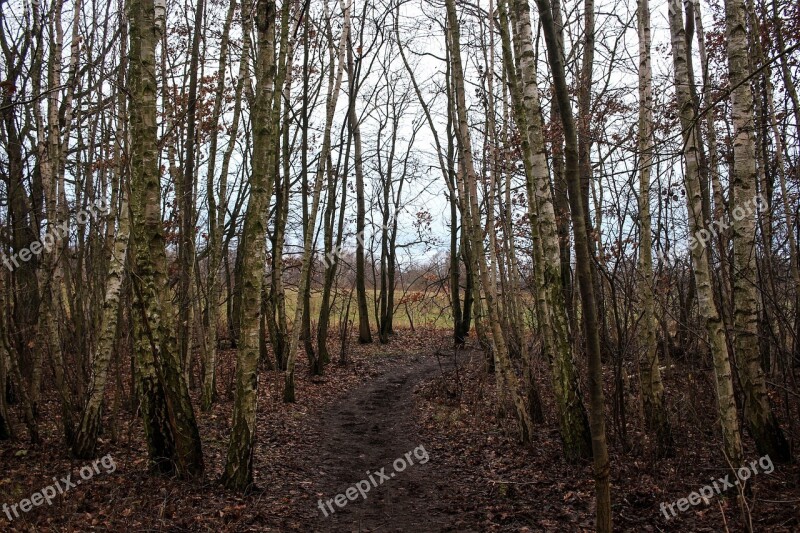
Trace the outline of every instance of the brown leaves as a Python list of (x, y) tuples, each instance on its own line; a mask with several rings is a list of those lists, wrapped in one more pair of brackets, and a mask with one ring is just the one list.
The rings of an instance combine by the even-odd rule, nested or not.
[(7, 96), (13, 95), (16, 92), (17, 88), (15, 84), (9, 80), (0, 81), (0, 90)]

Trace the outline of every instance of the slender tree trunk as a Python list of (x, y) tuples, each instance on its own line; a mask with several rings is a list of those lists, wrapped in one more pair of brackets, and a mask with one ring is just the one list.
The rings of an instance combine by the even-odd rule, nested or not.
[(576, 266), (582, 306), (581, 310), (589, 365), (590, 424), (591, 430), (596, 499), (596, 530), (603, 533), (612, 531), (610, 480), (610, 463), (607, 446), (605, 424), (603, 383), (599, 328), (598, 323), (595, 289), (592, 277), (590, 248), (588, 240), (586, 220), (587, 208), (584, 204), (582, 195), (577, 133), (566, 81), (563, 50), (559, 44), (558, 34), (562, 31), (555, 26), (550, 0), (537, 0), (555, 91), (565, 139), (565, 170), (575, 243)]
[[(55, 384), (61, 400), (62, 425), (67, 445), (72, 443), (74, 428), (73, 392), (66, 378), (62, 339), (59, 324), (63, 322), (66, 266), (62, 260), (66, 255), (68, 242), (57, 228), (69, 223), (64, 185), (65, 177), (65, 156), (73, 112), (73, 90), (79, 55), (78, 43), (80, 38), (78, 31), (80, 2), (73, 11), (73, 27), (69, 69), (63, 97), (61, 95), (63, 42), (62, 13), (63, 5), (57, 3), (51, 12), (51, 29), (53, 36), (47, 66), (48, 79), (47, 114), (46, 128), (41, 118), (37, 104), (34, 112), (39, 133), (38, 151), (41, 163), (42, 182), (44, 187), (47, 223), (46, 232), (53, 236), (54, 242), (44, 255), (42, 265), (43, 288), (39, 330), (43, 332), (45, 341), (37, 346), (37, 360), (41, 362), (43, 358), (42, 350), (51, 359)], [(32, 379), (32, 388), (36, 399), (40, 388), (41, 366), (36, 365)]]
[(454, 342), (458, 345), (463, 345), (466, 340), (465, 333), (461, 331), (463, 316), (461, 305), (460, 290), (460, 266), (458, 248), (459, 250), (459, 232), (458, 228), (459, 218), (458, 206), (456, 198), (455, 188), (452, 184), (453, 176), (448, 170), (445, 170), (449, 187), (448, 199), (450, 206), (450, 243), (449, 270), (450, 292), (451, 307), (453, 315), (453, 332)]
[(222, 482), (229, 489), (244, 491), (253, 485), (253, 455), (257, 428), (256, 424), (258, 384), (259, 340), (262, 303), (262, 287), (264, 279), (265, 245), (267, 230), (268, 204), (271, 196), (273, 168), (271, 164), (275, 148), (274, 136), (276, 128), (272, 120), (272, 110), (275, 70), (275, 3), (271, 0), (257, 0), (255, 18), (258, 39), (257, 59), (255, 64), (256, 90), (252, 112), (253, 134), (253, 165), (250, 180), (250, 197), (245, 217), (243, 271), (243, 290), (240, 335), (237, 357), (236, 388), (232, 428)]
[(742, 456), (741, 440), (734, 396), (731, 368), (722, 320), (716, 306), (711, 281), (708, 249), (696, 239), (702, 232), (707, 233), (703, 215), (703, 202), (699, 172), (700, 164), (699, 151), (703, 149), (699, 141), (697, 119), (690, 91), (686, 39), (682, 10), (679, 0), (670, 0), (668, 7), (675, 78), (676, 93), (682, 131), (685, 164), (684, 173), (687, 192), (687, 209), (689, 217), (690, 251), (701, 316), (705, 324), (715, 371), (717, 395), (726, 456), (733, 465), (739, 464)]
[[(570, 339), (569, 322), (560, 281), (561, 258), (558, 243), (557, 228), (544, 145), (543, 131), (530, 19), (530, 9), (527, 0), (515, 0), (510, 13), (517, 45), (520, 78), (511, 83), (512, 99), (517, 99), (515, 119), (519, 128), (527, 134), (523, 142), (524, 160), (528, 161), (526, 168), (526, 185), (529, 198), (529, 215), (533, 236), (539, 235), (541, 252), (534, 246), (534, 252), (540, 265), (538, 305), (541, 309), (543, 347), (551, 365), (553, 385), (559, 412), (559, 421), (565, 457), (570, 460), (589, 457), (591, 453), (591, 435), (586, 411), (584, 407)], [(510, 79), (515, 79), (511, 66), (506, 66)]]
[[(390, 294), (394, 283), (393, 270), (392, 240), (394, 235), (390, 227), (395, 219), (390, 208), (392, 204), (390, 191), (393, 187), (395, 154), (397, 145), (398, 120), (396, 115), (392, 117), (391, 138), (389, 145), (389, 152), (385, 171), (378, 171), (381, 175), (383, 199), (381, 212), (382, 220), (380, 235), (381, 241), (380, 276), (380, 291), (379, 295), (380, 307), (378, 323), (379, 339), (382, 344), (388, 343), (391, 326), (391, 316), (393, 312), (393, 304), (390, 300)], [(388, 108), (389, 104), (387, 99), (387, 117), (389, 113)]]
[[(271, 317), (268, 317), (273, 352), (278, 370), (285, 370), (288, 344), (288, 329), (283, 276), (283, 252), (291, 189), (290, 126), (292, 115), (291, 111), (287, 105), (283, 113), (282, 134), (282, 165), (283, 177), (276, 170), (276, 199), (272, 256), (272, 266), (270, 294)], [(287, 39), (286, 59), (281, 63), (285, 71), (285, 81), (283, 89), (283, 98), (288, 102), (290, 98), (293, 79), (293, 62), (295, 39)], [(304, 42), (308, 40), (309, 22), (308, 3), (301, 12), (296, 5), (298, 21), (302, 18), (304, 26)], [(303, 117), (306, 113), (306, 104), (304, 100)], [(303, 158), (307, 157), (307, 151), (304, 147)], [(282, 43), (284, 39), (282, 32), (281, 37)], [(304, 98), (308, 98), (304, 92)]]
[[(364, 178), (361, 131), (359, 122), (355, 112), (354, 101), (350, 108), (350, 118), (348, 122), (353, 136), (354, 146), (354, 162), (357, 211), (356, 220), (356, 282), (357, 304), (359, 320), (359, 342), (363, 344), (372, 342), (372, 337), (369, 320), (369, 314), (366, 290), (366, 285), (364, 241), (365, 237), (365, 217), (366, 213), (365, 204)], [(351, 95), (351, 99), (355, 99), (355, 95)]]
[[(714, 219), (721, 222), (726, 221), (726, 207), (720, 180), (719, 166), (720, 160), (717, 147), (717, 137), (714, 122), (714, 112), (705, 112), (706, 134), (708, 146), (708, 173), (712, 189)], [(731, 322), (730, 312), (733, 308), (731, 296), (731, 284), (730, 277), (731, 267), (727, 252), (730, 239), (729, 230), (723, 230), (714, 239), (720, 266), (720, 273), (721, 288), (720, 292), (722, 317), (725, 323), (726, 330), (730, 330)], [(707, 51), (705, 41), (705, 34), (699, 0), (693, 0), (693, 8), (703, 84), (703, 102), (708, 106), (712, 101), (711, 86)]]
[[(581, 61), (581, 65), (578, 75), (577, 115), (576, 120), (578, 139), (578, 153), (580, 172), (582, 200), (585, 208), (585, 220), (590, 256), (590, 267), (595, 290), (602, 347), (608, 345), (606, 321), (605, 303), (602, 294), (602, 276), (599, 275), (597, 262), (602, 260), (603, 255), (601, 245), (602, 232), (601, 207), (602, 195), (595, 195), (595, 182), (592, 175), (591, 155), (592, 147), (592, 92), (595, 44), (595, 0), (584, 0), (583, 16), (584, 20)], [(591, 219), (590, 196), (590, 189), (595, 200), (595, 225)], [(563, 51), (563, 39), (560, 44)]]
[[(268, 358), (267, 343), (267, 334), (273, 340), (280, 336), (279, 328), (276, 319), (275, 299), (271, 289), (272, 280), (275, 275), (275, 262), (276, 249), (282, 255), (283, 243), (276, 247), (276, 234), (280, 232), (283, 239), (285, 224), (283, 209), (285, 184), (281, 179), (281, 163), (280, 159), (282, 127), (288, 128), (288, 117), (282, 117), (282, 107), (284, 91), (289, 90), (283, 85), (287, 79), (291, 80), (289, 71), (294, 42), (289, 39), (292, 2), (287, 0), (282, 6), (280, 17), (279, 55), (276, 60), (276, 74), (272, 96), (271, 119), (274, 130), (273, 139), (274, 147), (269, 154), (268, 168), (272, 170), (272, 178), (270, 178), (270, 191), (276, 190), (275, 219), (275, 229), (272, 236), (272, 264), (270, 269), (265, 261), (265, 278), (262, 288), (262, 300), (261, 331), (259, 341), (261, 358), (271, 369), (271, 363)], [(276, 366), (283, 357), (283, 353), (275, 352)], [(283, 227), (279, 230), (277, 226), (280, 221)], [(282, 260), (277, 263), (282, 269)], [(279, 349), (283, 347), (279, 344)]]
[[(91, 358), (92, 371), (88, 397), (85, 402), (72, 447), (73, 456), (85, 459), (95, 457), (97, 440), (100, 427), (102, 408), (109, 366), (116, 344), (121, 288), (124, 280), (130, 227), (130, 212), (123, 175), (120, 175), (120, 189), (121, 201), (118, 218), (119, 222), (106, 280), (106, 291), (101, 322), (98, 329), (100, 333), (95, 352)], [(109, 224), (113, 224), (114, 218), (112, 217)]]
[(641, 320), (642, 334), (638, 369), (642, 392), (643, 411), (647, 428), (655, 433), (656, 457), (670, 456), (673, 452), (673, 439), (666, 409), (657, 348), (657, 326), (655, 314), (654, 283), (652, 260), (652, 234), (650, 204), (650, 182), (653, 163), (653, 115), (650, 11), (649, 0), (639, 0), (637, 13), (639, 44), (639, 97), (638, 148), (640, 155), (639, 184), (639, 280), (638, 287), (641, 294)]
[[(331, 315), (331, 301), (339, 263), (339, 255), (337, 251), (341, 250), (343, 236), (347, 194), (347, 172), (342, 172), (342, 180), (341, 187), (342, 193), (338, 213), (338, 223), (335, 216), (336, 212), (334, 199), (338, 183), (334, 176), (339, 172), (329, 172), (328, 201), (325, 214), (325, 233), (326, 269), (319, 317), (317, 339), (319, 355), (319, 372), (322, 373), (322, 367), (330, 362), (330, 355), (327, 345)], [(348, 161), (351, 141), (349, 133), (345, 151), (344, 162)], [(336, 222), (336, 238), (334, 242), (333, 233)]]
[(181, 177), (179, 202), (180, 208), (179, 275), (178, 298), (178, 352), (184, 374), (188, 380), (191, 353), (192, 321), (192, 282), (194, 277), (196, 221), (194, 192), (196, 179), (195, 172), (196, 128), (199, 65), (205, 0), (197, 0), (193, 25), (192, 48), (190, 57), (186, 136), (184, 160), (184, 172)]
[[(0, 118), (3, 122), (7, 153), (4, 172), (7, 180), (8, 225), (11, 229), (11, 256), (3, 258), (4, 267), (13, 272), (9, 277), (10, 299), (10, 314), (8, 318), (10, 350), (10, 371), (23, 407), (23, 413), (31, 441), (35, 444), (40, 442), (36, 418), (42, 364), (38, 326), (42, 294), (37, 277), (38, 260), (35, 256), (26, 261), (18, 261), (20, 253), (38, 240), (39, 228), (32, 198), (28, 196), (25, 185), (25, 164), (23, 160), (23, 150), (24, 142), (21, 138), (16, 115), (16, 97), (12, 91), (4, 91), (0, 103)], [(5, 83), (10, 87), (17, 87), (24, 63), (30, 46), (37, 47), (31, 76), (40, 76), (42, 68), (41, 54), (44, 31), (39, 22), (42, 17), (38, 2), (32, 2), (34, 40), (26, 41), (21, 50), (12, 48), (6, 41), (5, 32), (0, 32), (3, 45)], [(20, 366), (26, 370), (24, 378)]]
[[(204, 362), (203, 382), (201, 397), (201, 408), (205, 411), (209, 411), (216, 399), (216, 379), (217, 333), (220, 299), (220, 284), (219, 280), (222, 251), (222, 232), (224, 224), (226, 195), (219, 194), (219, 205), (217, 201), (218, 195), (215, 183), (219, 131), (216, 127), (211, 134), (206, 188), (208, 212), (208, 270), (206, 276), (207, 295), (205, 319), (205, 332), (203, 348)], [(223, 27), (218, 66), (218, 77), (211, 123), (218, 124), (222, 114), (222, 106), (226, 84), (227, 57), (229, 45), (229, 35), (238, 2), (234, 0), (230, 3)], [(226, 189), (227, 177), (226, 172), (221, 175), (220, 193)], [(235, 115), (232, 131), (238, 130), (238, 115)], [(241, 95), (240, 84), (237, 88), (237, 106)], [(249, 40), (244, 38), (243, 48), (248, 49)]]
[(789, 447), (771, 408), (763, 370), (760, 361), (758, 333), (758, 303), (756, 283), (755, 221), (761, 204), (757, 202), (757, 176), (754, 134), (753, 94), (749, 81), (747, 29), (745, 23), (745, 6), (743, 0), (725, 0), (729, 84), (731, 88), (732, 121), (734, 128), (732, 182), (733, 245), (734, 249), (734, 308), (735, 350), (738, 371), (744, 395), (744, 418), (760, 452), (782, 463), (790, 460)]
[[(552, 132), (551, 154), (553, 173), (553, 204), (556, 220), (559, 250), (561, 280), (564, 303), (569, 321), (570, 331), (577, 331), (577, 324), (574, 306), (574, 290), (571, 257), (570, 210), (564, 171), (564, 148), (563, 129), (559, 114), (557, 99), (552, 98), (550, 108), (550, 128)], [(554, 21), (557, 27), (564, 27), (560, 0), (552, 0), (551, 5)], [(563, 36), (559, 33), (556, 37), (559, 46), (563, 48)]]
[(0, 327), (4, 328), (0, 335), (0, 441), (12, 438), (14, 435), (12, 423), (9, 417), (6, 403), (7, 393), (7, 385), (9, 377), (9, 356), (5, 333), (7, 325), (5, 313), (5, 297), (4, 293), (7, 287), (0, 287)]
[(294, 326), (294, 331), (290, 338), (287, 367), (284, 390), (284, 402), (295, 402), (294, 373), (297, 347), (299, 340), (297, 330), (307, 306), (300, 296), (308, 289), (311, 265), (313, 258), (313, 236), (324, 178), (326, 164), (331, 148), (331, 132), (336, 105), (341, 87), (345, 65), (345, 57), (346, 45), (350, 30), (350, 4), (345, 5), (345, 0), (340, 0), (341, 8), (344, 15), (344, 22), (335, 62), (331, 61), (329, 69), (325, 127), (320, 155), (311, 198), (311, 207), (307, 224), (308, 230), (305, 235), (304, 246), (298, 293), (298, 302), (295, 309)]
[(474, 272), (479, 276), (485, 302), (491, 334), (490, 346), (501, 378), (511, 397), (515, 408), (520, 434), (521, 441), (530, 442), (532, 427), (528, 406), (522, 393), (520, 385), (509, 360), (505, 336), (502, 330), (501, 321), (493, 286), (494, 280), (490, 280), (480, 220), (480, 210), (477, 195), (477, 178), (474, 166), (467, 116), (463, 67), (461, 58), (459, 25), (454, 0), (446, 0), (447, 22), (451, 55), (453, 86), (457, 124), (456, 130), (460, 149), (461, 177), (468, 207), (464, 210), (466, 229), (471, 248)]
[[(301, 119), (301, 167), (300, 171), (301, 191), (302, 217), (303, 225), (302, 234), (304, 243), (308, 230), (308, 178), (310, 173), (309, 168), (309, 144), (310, 104), (311, 100), (310, 83), (311, 70), (310, 59), (312, 45), (310, 41), (310, 20), (307, 15), (304, 25), (304, 50), (302, 74), (303, 78)], [(282, 362), (284, 371), (288, 366), (288, 362), (291, 357), (289, 351), (292, 336), (299, 335), (304, 336), (305, 330), (306, 317), (303, 316), (303, 327), (298, 323), (292, 324), (292, 332), (287, 331), (285, 339), (278, 339), (276, 345), (285, 356), (285, 361)], [(302, 300), (304, 307), (308, 304), (308, 300), (298, 292), (296, 306)], [(327, 1), (324, 5), (324, 11), (327, 18), (328, 10)], [(326, 31), (330, 24), (329, 20), (326, 20)], [(305, 339), (305, 343), (310, 343), (310, 339)]]

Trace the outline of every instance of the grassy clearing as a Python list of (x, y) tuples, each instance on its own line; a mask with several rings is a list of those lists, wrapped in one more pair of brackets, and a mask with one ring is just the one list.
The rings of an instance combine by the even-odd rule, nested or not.
[[(409, 291), (404, 293), (398, 290), (395, 295), (395, 303), (394, 326), (400, 329), (412, 329), (412, 322), (414, 328), (446, 328), (452, 324), (452, 317), (449, 299), (446, 294), (433, 295), (418, 291)], [(339, 290), (335, 295), (332, 305), (331, 325), (336, 325), (340, 323), (349, 303), (349, 320), (356, 321), (358, 317), (355, 291)], [(312, 290), (311, 297), (311, 310), (312, 322), (316, 322), (320, 311), (322, 296), (322, 290)], [(293, 289), (286, 289), (286, 303), (288, 316), (293, 317), (297, 299), (297, 291)], [(368, 290), (367, 296), (370, 307), (370, 324), (375, 327), (375, 303), (379, 297), (379, 290)]]

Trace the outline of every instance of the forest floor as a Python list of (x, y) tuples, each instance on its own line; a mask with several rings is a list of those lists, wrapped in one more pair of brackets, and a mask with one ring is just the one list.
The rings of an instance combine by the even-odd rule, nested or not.
[[(217, 481), (224, 464), (232, 407), (233, 351), (222, 356), (218, 386), (222, 397), (211, 413), (197, 413), (206, 461), (206, 479), (184, 482), (148, 473), (141, 425), (136, 418), (115, 428), (109, 420), (98, 450), (113, 457), (114, 470), (101, 468), (90, 479), (11, 521), (0, 511), (0, 531), (124, 531), (217, 532), (286, 531), (380, 532), (589, 531), (593, 530), (593, 485), (591, 463), (569, 464), (563, 460), (545, 367), (538, 374), (546, 417), (528, 447), (517, 442), (513, 419), (498, 416), (494, 377), (482, 369), (483, 355), (472, 347), (455, 355), (447, 332), (402, 331), (388, 345), (350, 346), (348, 365), (331, 364), (323, 378), (310, 378), (302, 361), (298, 368), (297, 403), (286, 405), (280, 401), (281, 374), (263, 373), (260, 385), (259, 433), (254, 462), (257, 487), (246, 496), (223, 490)], [(653, 459), (636, 411), (633, 391), (626, 392), (627, 415), (619, 425), (621, 411), (609, 409), (608, 430), (612, 462), (612, 498), (616, 531), (743, 531), (734, 488), (668, 520), (660, 508), (725, 475), (713, 426), (715, 408), (707, 370), (669, 370), (666, 386), (677, 442), (677, 456), (662, 461)], [(0, 504), (12, 505), (71, 473), (74, 481), (89, 462), (69, 459), (60, 438), (57, 399), (47, 398), (42, 410), (44, 445), (28, 446), (22, 425), (15, 428), (22, 439), (0, 443)], [(747, 498), (755, 531), (800, 531), (800, 467), (775, 464), (771, 475), (761, 470), (749, 480)], [(759, 456), (748, 446), (747, 463)], [(609, 379), (606, 398), (613, 398)]]

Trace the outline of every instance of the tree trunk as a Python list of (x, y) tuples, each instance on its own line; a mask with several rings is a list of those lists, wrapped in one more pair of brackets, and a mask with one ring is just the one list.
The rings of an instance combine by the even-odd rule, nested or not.
[(184, 161), (184, 172), (181, 177), (178, 203), (180, 207), (180, 225), (178, 253), (179, 257), (179, 279), (177, 300), (179, 305), (177, 338), (178, 354), (183, 372), (188, 380), (191, 353), (192, 321), (192, 283), (194, 275), (195, 259), (196, 216), (195, 211), (195, 180), (196, 118), (197, 110), (200, 45), (202, 33), (205, 0), (197, 0), (193, 24), (192, 48), (190, 57), (186, 135)]
[[(146, 194), (154, 195), (153, 187), (159, 188), (155, 148), (156, 126), (155, 46), (158, 39), (152, 0), (128, 0), (127, 5), (130, 33), (130, 61), (129, 68), (131, 159), (131, 187), (133, 255), (135, 276), (141, 277), (145, 272), (152, 284), (153, 272), (152, 262), (146, 259), (149, 253), (145, 207), (148, 199)], [(156, 368), (157, 339), (152, 338), (147, 317), (149, 302), (145, 301), (142, 292), (138, 287), (140, 283), (133, 283), (136, 294), (133, 310), (135, 369), (137, 391), (151, 466), (163, 473), (173, 472), (175, 467), (172, 462), (175, 452), (174, 438), (168, 420), (165, 396)], [(140, 266), (139, 255), (145, 258)]]
[(357, 209), (356, 222), (356, 282), (357, 304), (359, 320), (359, 343), (367, 344), (372, 342), (372, 338), (369, 320), (369, 314), (366, 291), (365, 256), (364, 248), (365, 230), (365, 200), (362, 143), (360, 125), (355, 113), (354, 106), (351, 106), (351, 116), (348, 123), (353, 135), (354, 147), (354, 162)]
[[(707, 168), (710, 181), (713, 200), (713, 215), (716, 220), (722, 222), (726, 221), (726, 207), (720, 179), (719, 165), (720, 161), (717, 146), (717, 137), (714, 124), (715, 117), (713, 112), (706, 112), (705, 118), (708, 149)], [(714, 240), (719, 262), (721, 314), (727, 331), (731, 326), (731, 320), (730, 313), (733, 308), (731, 296), (731, 283), (730, 279), (731, 267), (727, 251), (730, 240), (729, 230), (719, 231), (719, 235)], [(699, 0), (693, 0), (693, 8), (696, 32), (703, 84), (703, 102), (708, 106), (712, 103), (711, 84), (709, 77), (709, 67), (705, 39), (706, 34), (703, 26)]]
[[(40, 343), (38, 331), (41, 297), (41, 293), (37, 276), (38, 260), (35, 256), (26, 261), (19, 261), (20, 252), (27, 249), (38, 240), (39, 226), (32, 206), (33, 202), (26, 192), (25, 181), (25, 164), (23, 160), (23, 142), (21, 138), (15, 111), (18, 107), (13, 92), (4, 90), (0, 104), (0, 118), (3, 122), (7, 152), (5, 172), (8, 180), (8, 224), (11, 229), (11, 255), (3, 258), (3, 266), (11, 271), (10, 282), (11, 288), (10, 315), (7, 321), (10, 346), (10, 371), (22, 404), (25, 421), (31, 441), (35, 444), (40, 442), (36, 418), (38, 392), (41, 373), (41, 351), (36, 347)], [(28, 52), (28, 42), (21, 51), (13, 52), (5, 41), (5, 32), (0, 32), (3, 42), (5, 81), (9, 87), (16, 87)], [(42, 16), (37, 10), (38, 3), (34, 3), (34, 35), (42, 35), (43, 31), (38, 22)], [(38, 36), (35, 43), (37, 50), (44, 48)], [(42, 69), (40, 63), (38, 68), (34, 68), (32, 76)], [(23, 365), (26, 371), (23, 379)]]
[[(276, 199), (272, 257), (272, 270), (270, 292), (270, 304), (272, 308), (269, 325), (273, 354), (276, 360), (276, 367), (280, 370), (285, 370), (288, 356), (289, 332), (287, 320), (285, 287), (283, 280), (283, 255), (286, 226), (288, 218), (289, 198), (291, 191), (290, 164), (289, 127), (292, 114), (288, 108), (284, 113), (282, 129), (283, 139), (282, 145), (283, 167), (283, 176), (276, 175)], [(303, 89), (303, 101), (301, 113), (303, 130), (302, 135), (303, 141), (301, 157), (302, 165), (301, 171), (304, 177), (307, 166), (307, 151), (308, 92), (308, 55), (309, 21), (308, 4), (305, 5), (303, 12), (296, 14), (303, 19), (304, 34)], [(288, 42), (293, 49), (287, 53), (286, 78), (284, 89), (284, 97), (289, 101), (293, 76), (292, 62), (294, 50), (294, 39)]]
[[(203, 379), (201, 398), (201, 407), (205, 412), (211, 409), (216, 399), (217, 330), (220, 299), (220, 273), (222, 250), (222, 233), (224, 225), (227, 197), (227, 167), (223, 160), (223, 171), (220, 177), (219, 193), (215, 185), (217, 153), (219, 130), (215, 128), (211, 135), (207, 173), (208, 240), (208, 264), (206, 276), (207, 294), (205, 320)], [(218, 124), (222, 114), (222, 106), (226, 83), (227, 57), (229, 45), (229, 34), (238, 2), (234, 0), (230, 4), (223, 27), (218, 66), (218, 78), (211, 123)], [(237, 131), (241, 96), (242, 81), (241, 77), (236, 89), (236, 107), (231, 131)], [(249, 48), (249, 39), (244, 39), (243, 48), (246, 52)], [(242, 55), (242, 64), (245, 64), (246, 54)], [(217, 204), (217, 193), (220, 197)]]
[(643, 411), (647, 428), (655, 433), (656, 457), (672, 456), (674, 444), (664, 399), (664, 391), (658, 357), (654, 293), (654, 281), (652, 261), (652, 235), (650, 205), (650, 190), (651, 168), (653, 164), (653, 117), (650, 8), (648, 0), (639, 0), (637, 12), (639, 45), (639, 98), (638, 149), (640, 154), (639, 185), (639, 280), (638, 287), (641, 292), (641, 320), (642, 334), (638, 369), (642, 392)]
[(735, 401), (730, 363), (723, 325), (714, 300), (713, 288), (711, 282), (708, 250), (696, 238), (708, 232), (704, 224), (702, 196), (699, 173), (700, 164), (699, 151), (703, 149), (699, 141), (697, 119), (690, 91), (686, 41), (682, 10), (679, 0), (670, 0), (668, 9), (672, 42), (676, 92), (683, 138), (685, 166), (684, 170), (687, 193), (687, 209), (689, 217), (690, 251), (701, 317), (704, 321), (714, 365), (718, 403), (724, 442), (724, 449), (728, 460), (734, 465), (741, 463), (742, 452), (740, 433)]
[(744, 417), (760, 453), (772, 457), (775, 461), (784, 462), (790, 460), (789, 447), (770, 405), (764, 374), (760, 361), (758, 330), (758, 303), (756, 285), (755, 221), (760, 208), (767, 208), (756, 201), (757, 181), (754, 134), (753, 95), (749, 81), (747, 30), (745, 24), (745, 6), (743, 0), (725, 0), (729, 84), (731, 88), (732, 121), (734, 128), (732, 182), (732, 204), (734, 263), (734, 306), (735, 350), (738, 371), (744, 396)]
[(464, 212), (474, 271), (479, 277), (488, 316), (491, 338), (486, 337), (495, 360), (499, 374), (513, 401), (522, 442), (529, 442), (532, 435), (532, 423), (529, 413), (529, 408), (521, 391), (521, 387), (511, 365), (493, 286), (494, 280), (490, 280), (480, 220), (480, 210), (477, 195), (477, 178), (474, 166), (467, 116), (464, 74), (461, 57), (459, 24), (455, 7), (455, 0), (446, 0), (447, 26), (451, 56), (454, 100), (456, 113), (456, 131), (460, 150), (461, 178), (466, 199)]
[[(130, 211), (124, 181), (124, 175), (120, 175), (120, 193), (122, 197), (118, 215), (119, 222), (105, 285), (106, 289), (102, 317), (98, 330), (100, 332), (95, 352), (91, 358), (92, 371), (88, 397), (85, 402), (81, 418), (72, 446), (72, 453), (77, 458), (87, 459), (95, 456), (105, 390), (108, 374), (108, 368), (116, 344), (117, 322), (119, 315), (120, 294), (125, 272), (130, 226)], [(113, 224), (113, 216), (108, 223)]]
[[(331, 315), (331, 303), (334, 284), (338, 270), (339, 258), (337, 251), (341, 250), (344, 228), (344, 220), (347, 197), (347, 173), (342, 171), (342, 180), (341, 187), (342, 193), (338, 213), (338, 222), (336, 216), (336, 205), (335, 198), (338, 181), (335, 176), (339, 173), (333, 171), (329, 173), (328, 192), (328, 200), (325, 213), (325, 262), (326, 268), (318, 323), (317, 342), (319, 355), (318, 360), (319, 368), (317, 369), (321, 375), (324, 366), (330, 362), (330, 355), (327, 345)], [(350, 148), (350, 134), (348, 138), (344, 161), (348, 161)], [(334, 225), (336, 225), (336, 239), (333, 238)]]
[(0, 327), (4, 328), (0, 336), (0, 441), (12, 438), (14, 435), (12, 424), (9, 418), (6, 402), (7, 392), (9, 358), (6, 341), (5, 333), (7, 325), (5, 314), (5, 299), (4, 295), (5, 287), (0, 287)]
[(326, 119), (321, 150), (311, 198), (311, 207), (305, 235), (297, 305), (295, 310), (294, 327), (290, 340), (284, 390), (284, 402), (295, 402), (294, 373), (297, 347), (299, 340), (298, 329), (306, 306), (301, 296), (308, 288), (311, 265), (313, 258), (313, 236), (324, 178), (326, 164), (331, 148), (331, 132), (336, 105), (341, 87), (345, 64), (345, 57), (346, 45), (350, 30), (350, 7), (341, 0), (340, 4), (344, 15), (344, 23), (336, 57), (336, 61), (331, 61), (328, 78), (328, 91), (326, 107)]
[(610, 483), (610, 464), (606, 439), (602, 366), (595, 291), (592, 275), (590, 248), (588, 240), (586, 220), (587, 208), (584, 204), (582, 195), (577, 133), (572, 112), (569, 92), (566, 81), (563, 50), (559, 44), (558, 34), (562, 31), (555, 27), (550, 0), (536, 0), (546, 43), (548, 60), (550, 65), (565, 141), (565, 174), (572, 217), (573, 232), (575, 241), (576, 267), (581, 299), (586, 352), (589, 360), (590, 427), (591, 431), (596, 498), (596, 530), (603, 533), (612, 531)]
[(510, 64), (506, 66), (511, 82), (512, 100), (518, 101), (515, 105), (515, 121), (525, 136), (522, 143), (526, 168), (526, 187), (529, 198), (529, 216), (533, 236), (539, 235), (540, 251), (534, 245), (534, 254), (539, 256), (538, 299), (537, 304), (541, 309), (543, 349), (551, 364), (553, 385), (558, 408), (560, 428), (565, 457), (572, 461), (591, 456), (591, 434), (576, 370), (570, 336), (569, 324), (560, 277), (561, 258), (558, 243), (557, 227), (545, 152), (541, 111), (536, 78), (535, 54), (533, 48), (528, 0), (514, 0), (511, 16), (515, 37), (520, 76), (518, 82)]
[(163, 471), (175, 469), (181, 477), (194, 477), (202, 475), (203, 463), (201, 444), (186, 381), (176, 349), (173, 324), (168, 296), (162, 294), (167, 284), (165, 243), (161, 213), (160, 181), (158, 161), (156, 113), (155, 47), (162, 29), (157, 23), (153, 0), (129, 0), (128, 6), (130, 23), (131, 169), (132, 236), (135, 267), (134, 283), (137, 296), (136, 313), (136, 355), (145, 431), (151, 460)]
[(229, 489), (247, 491), (253, 485), (253, 456), (256, 434), (259, 346), (268, 210), (272, 187), (273, 161), (275, 147), (274, 136), (276, 129), (272, 119), (272, 111), (275, 69), (275, 2), (271, 0), (257, 0), (255, 18), (258, 40), (257, 58), (255, 63), (256, 89), (252, 112), (253, 134), (253, 161), (250, 179), (250, 197), (245, 217), (242, 277), (243, 285), (240, 336), (237, 357), (236, 390), (231, 433), (222, 483)]

